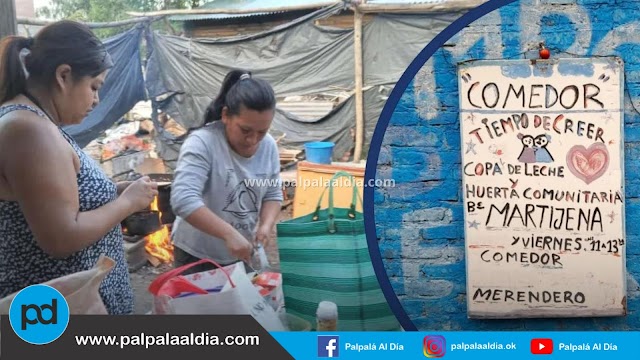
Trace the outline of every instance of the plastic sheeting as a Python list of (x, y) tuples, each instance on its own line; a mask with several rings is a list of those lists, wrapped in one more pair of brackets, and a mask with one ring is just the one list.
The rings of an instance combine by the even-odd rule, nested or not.
[(400, 78), (406, 69), (418, 54), (439, 33), (459, 17), (463, 13), (443, 13), (439, 14), (419, 15), (385, 14), (377, 15), (374, 19), (363, 27), (363, 48), (364, 82), (365, 86), (371, 86), (385, 84), (395, 84)]
[(100, 136), (103, 131), (109, 128), (117, 121), (128, 112), (140, 101), (146, 100), (145, 85), (143, 75), (140, 51), (141, 38), (144, 31), (144, 26), (137, 26), (130, 30), (103, 41), (114, 62), (114, 67), (109, 70), (104, 84), (99, 93), (100, 103), (81, 124), (65, 127), (66, 131), (83, 147), (96, 138)]
[(179, 123), (187, 129), (201, 124), (205, 108), (216, 95), (226, 73), (233, 68), (244, 68), (252, 71), (253, 75), (269, 81), (278, 96), (299, 95), (338, 88), (349, 89), (353, 87), (353, 53), (351, 31), (319, 28), (313, 25), (313, 20), (336, 12), (334, 7), (305, 17), (283, 30), (277, 29), (271, 32), (249, 37), (215, 39), (195, 39), (155, 34), (151, 38), (152, 52), (147, 69), (147, 88), (152, 98), (163, 95), (170, 96), (169, 100), (161, 104), (160, 108), (166, 111)]
[[(193, 39), (153, 34), (150, 40), (152, 51), (147, 70), (147, 88), (152, 99), (160, 99), (157, 107), (166, 112), (185, 128), (193, 128), (201, 125), (205, 108), (216, 95), (226, 73), (233, 68), (243, 68), (271, 83), (278, 97), (321, 93), (338, 89), (352, 92), (355, 77), (353, 39), (353, 30), (318, 26), (314, 21), (342, 12), (342, 5), (336, 5), (310, 14), (293, 22), (259, 34), (221, 39)], [(369, 143), (388, 93), (417, 54), (441, 31), (463, 13), (450, 13), (407, 15), (378, 15), (363, 27), (364, 98), (365, 126), (365, 145)], [(350, 130), (355, 128), (355, 100), (353, 95), (324, 117), (310, 121), (278, 109), (272, 128), (272, 135), (287, 134), (280, 143), (286, 147), (300, 148), (308, 141), (331, 141), (337, 144), (333, 154), (337, 159), (354, 146), (354, 140)], [(166, 161), (176, 160), (181, 141), (164, 137), (161, 155)], [(369, 150), (365, 146), (364, 154)]]

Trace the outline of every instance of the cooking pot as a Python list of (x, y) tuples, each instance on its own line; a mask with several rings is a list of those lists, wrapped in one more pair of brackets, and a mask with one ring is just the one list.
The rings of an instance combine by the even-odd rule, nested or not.
[(153, 181), (158, 184), (158, 210), (163, 213), (171, 211), (170, 200), (171, 188), (171, 184), (173, 180), (173, 174), (148, 174), (147, 176)]
[(160, 219), (162, 224), (173, 224), (173, 221), (174, 223), (176, 217), (173, 212), (169, 210), (170, 211), (162, 211), (161, 219)]
[(151, 181), (158, 183), (158, 187), (170, 184), (173, 180), (173, 175), (171, 174), (147, 174)]
[(172, 211), (170, 202), (171, 192), (171, 184), (158, 186), (158, 210), (163, 213)]
[(122, 224), (127, 230), (127, 234), (133, 236), (144, 236), (152, 233), (161, 229), (161, 223), (159, 213), (158, 211), (142, 211), (140, 212), (136, 212), (124, 219)]

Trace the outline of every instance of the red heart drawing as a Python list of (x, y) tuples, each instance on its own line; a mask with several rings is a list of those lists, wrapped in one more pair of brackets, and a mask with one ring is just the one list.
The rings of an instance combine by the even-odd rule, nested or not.
[(582, 180), (587, 184), (589, 184), (602, 176), (607, 169), (609, 164), (609, 156), (608, 151), (605, 145), (601, 143), (594, 143), (587, 149), (581, 145), (575, 145), (567, 152), (567, 164), (570, 171), (577, 177)]

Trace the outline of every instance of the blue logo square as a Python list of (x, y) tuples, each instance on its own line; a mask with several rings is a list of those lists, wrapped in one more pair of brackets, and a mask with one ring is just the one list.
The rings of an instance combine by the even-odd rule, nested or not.
[(323, 358), (335, 358), (339, 357), (339, 347), (340, 349), (339, 340), (339, 336), (322, 336), (318, 335), (318, 357)]

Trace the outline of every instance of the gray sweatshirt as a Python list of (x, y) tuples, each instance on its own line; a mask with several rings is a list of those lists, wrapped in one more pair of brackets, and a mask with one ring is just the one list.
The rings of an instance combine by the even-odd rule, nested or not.
[(171, 191), (171, 205), (176, 217), (172, 232), (172, 238), (175, 245), (195, 257), (211, 259), (220, 263), (228, 263), (238, 260), (229, 253), (223, 240), (201, 232), (183, 220), (204, 205), (253, 243), (263, 201), (282, 201), (283, 197), (281, 188), (279, 154), (275, 140), (268, 133), (261, 142), (256, 153), (250, 158), (243, 157), (234, 152), (229, 146), (224, 133), (224, 124), (220, 121), (216, 121), (190, 134), (181, 147)]

